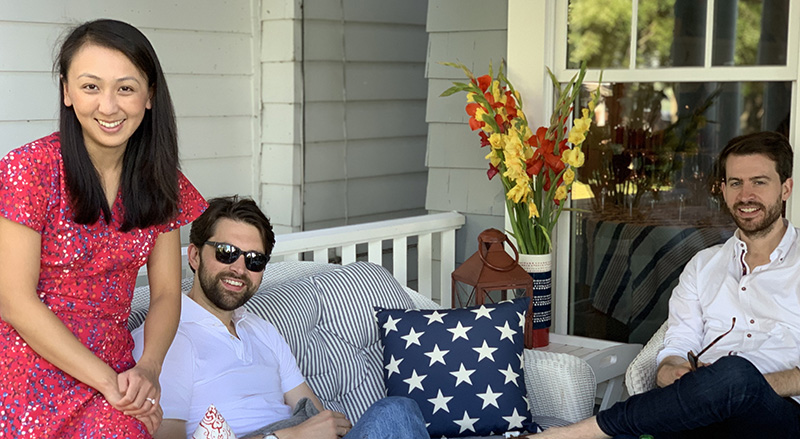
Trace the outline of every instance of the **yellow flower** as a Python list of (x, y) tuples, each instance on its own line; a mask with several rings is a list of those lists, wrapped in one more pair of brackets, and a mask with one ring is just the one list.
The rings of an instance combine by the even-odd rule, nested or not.
[(501, 95), (500, 84), (498, 80), (494, 80), (492, 84), (492, 95), (494, 99), (495, 102), (499, 102), (501, 98)]
[(565, 199), (567, 195), (567, 192), (566, 185), (560, 185), (556, 190), (555, 194), (554, 199), (560, 201)]
[(573, 168), (569, 168), (564, 172), (563, 176), (564, 184), (568, 185), (572, 184), (575, 178), (575, 172), (571, 169)]
[(479, 121), (483, 121), (484, 119), (484, 117), (483, 116), (487, 114), (482, 107), (479, 106), (476, 110), (475, 113), (474, 118)]
[(582, 143), (585, 139), (585, 134), (589, 129), (591, 125), (591, 119), (589, 116), (589, 110), (585, 108), (582, 111), (583, 117), (574, 120), (574, 124), (572, 128), (569, 133), (568, 141), (574, 145), (578, 145)]
[(533, 201), (528, 202), (529, 218), (538, 217), (540, 216), (538, 209), (536, 205)]
[(519, 180), (516, 185), (508, 191), (507, 196), (508, 199), (514, 201), (512, 202), (518, 203), (522, 200), (527, 197), (530, 192), (530, 186), (527, 184), (519, 184)]
[(507, 135), (504, 150), (507, 154), (512, 154), (517, 157), (524, 157), (524, 147), (517, 131), (512, 129), (511, 134)]
[(528, 177), (523, 167), (523, 163), (520, 159), (515, 157), (510, 159), (507, 155), (505, 162), (506, 170), (503, 174), (503, 176), (516, 181), (519, 186), (520, 184), (519, 180), (523, 179), (527, 182)]
[(501, 159), (496, 150), (492, 149), (485, 157), (486, 160), (489, 160), (492, 165), (496, 167), (501, 163)]
[(591, 125), (592, 120), (589, 114), (589, 110), (586, 108), (582, 108), (582, 117), (574, 121), (574, 126), (584, 132), (588, 131)]
[(569, 133), (568, 142), (572, 143), (574, 145), (578, 145), (582, 143), (585, 139), (585, 134), (581, 132), (577, 131), (575, 127), (573, 127), (573, 128)]
[(582, 152), (580, 147), (576, 147), (567, 150), (563, 153), (562, 160), (563, 162), (568, 164), (573, 167), (577, 168), (583, 166), (585, 158), (584, 154)]
[(502, 134), (498, 133), (494, 133), (489, 136), (489, 141), (493, 149), (503, 149), (506, 142), (506, 137)]
[(470, 103), (474, 103), (475, 101), (475, 99), (476, 93), (472, 92), (469, 92), (467, 95), (467, 102)]

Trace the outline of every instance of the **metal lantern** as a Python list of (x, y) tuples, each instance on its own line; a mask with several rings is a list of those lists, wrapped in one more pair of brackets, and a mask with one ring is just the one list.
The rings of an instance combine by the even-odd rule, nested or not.
[[(504, 233), (496, 229), (486, 229), (478, 237), (478, 251), (471, 256), (452, 273), (452, 303), (454, 307), (461, 307), (482, 305), (488, 302), (492, 303), (506, 299), (526, 296), (532, 298), (526, 315), (524, 332), (525, 336), (525, 348), (533, 348), (532, 315), (533, 282), (530, 275), (518, 265), (519, 255), (517, 249)], [(508, 243), (514, 254), (514, 259), (505, 250), (504, 243)]]

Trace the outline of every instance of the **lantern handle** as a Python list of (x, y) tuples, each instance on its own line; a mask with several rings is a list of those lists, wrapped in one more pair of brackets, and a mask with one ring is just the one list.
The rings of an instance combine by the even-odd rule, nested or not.
[(504, 238), (503, 242), (507, 242), (513, 251), (515, 256), (513, 262), (507, 265), (502, 267), (498, 267), (490, 263), (486, 258), (484, 253), (488, 251), (483, 244), (485, 242), (479, 238), (479, 251), (478, 253), (481, 260), (485, 265), (492, 269), (496, 271), (503, 272), (511, 271), (518, 263), (519, 259), (519, 254), (517, 249), (514, 245), (505, 234), (503, 234)]

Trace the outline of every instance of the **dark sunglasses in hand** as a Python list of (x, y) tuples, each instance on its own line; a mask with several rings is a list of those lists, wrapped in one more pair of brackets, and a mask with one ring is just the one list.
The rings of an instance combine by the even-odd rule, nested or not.
[(725, 336), (729, 334), (734, 328), (736, 319), (734, 316), (732, 319), (732, 324), (730, 329), (717, 337), (708, 345), (704, 348), (696, 355), (691, 350), (687, 353), (687, 357), (690, 365), (690, 370), (695, 371), (698, 367), (699, 357), (718, 342)]
[(224, 264), (232, 264), (238, 260), (242, 254), (245, 258), (245, 267), (252, 272), (260, 272), (264, 270), (270, 258), (263, 253), (252, 251), (244, 251), (234, 245), (222, 242), (210, 241), (206, 241), (204, 244), (214, 247), (216, 260)]

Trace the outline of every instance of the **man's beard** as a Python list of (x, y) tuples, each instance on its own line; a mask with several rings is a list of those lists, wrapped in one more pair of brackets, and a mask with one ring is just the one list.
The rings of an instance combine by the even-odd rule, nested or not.
[[(772, 230), (774, 226), (781, 217), (782, 211), (782, 200), (779, 198), (777, 202), (768, 206), (755, 202), (748, 203), (740, 202), (733, 205), (733, 217), (734, 221), (743, 234), (749, 238), (757, 238), (765, 236)], [(735, 214), (741, 207), (758, 207), (764, 214), (762, 221), (747, 220), (743, 220)]]
[[(259, 285), (253, 285), (249, 278), (242, 276), (241, 277), (229, 272), (221, 272), (214, 276), (206, 271), (201, 258), (197, 272), (201, 287), (208, 300), (218, 308), (227, 311), (232, 311), (242, 306), (254, 295)], [(244, 288), (241, 293), (237, 294), (225, 289), (222, 285), (222, 278), (236, 279), (244, 283)]]

